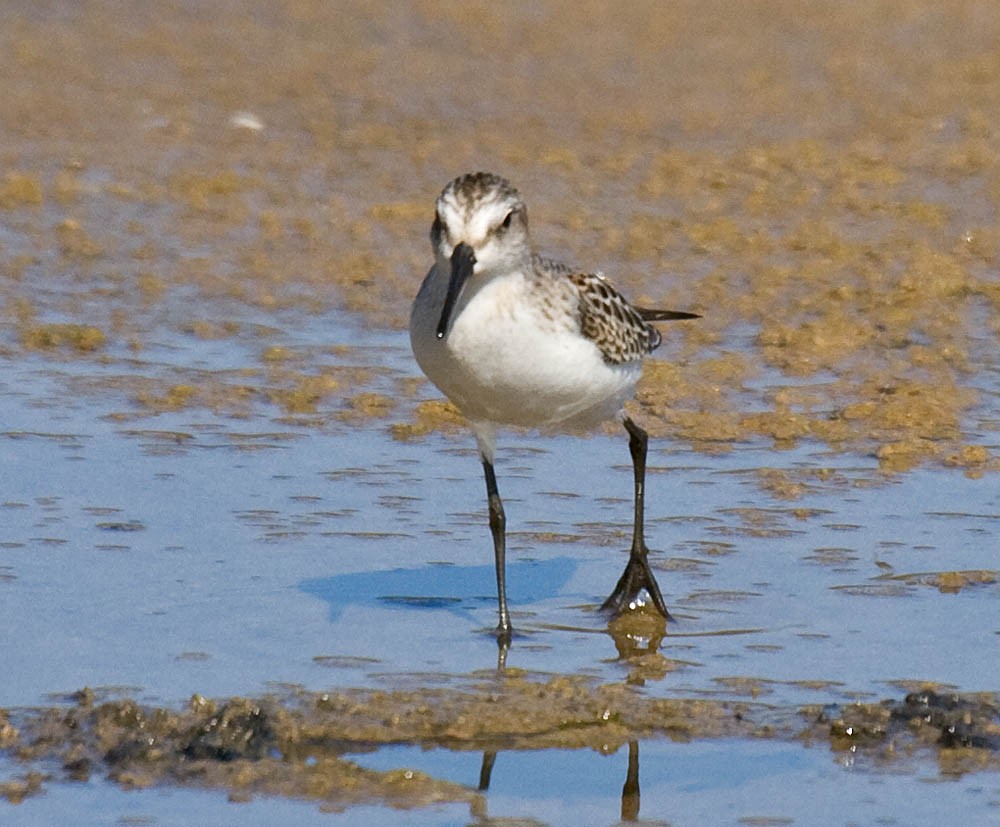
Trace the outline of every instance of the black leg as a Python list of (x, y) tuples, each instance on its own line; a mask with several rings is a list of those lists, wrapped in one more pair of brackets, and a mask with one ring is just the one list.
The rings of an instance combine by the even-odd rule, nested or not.
[(624, 421), (624, 425), (629, 434), (629, 448), (633, 464), (634, 476), (634, 515), (633, 536), (631, 554), (641, 553), (644, 557), (647, 551), (644, 540), (644, 492), (648, 438), (648, 434), (630, 419), (626, 417)]
[(624, 420), (624, 426), (629, 434), (629, 447), (633, 463), (634, 477), (634, 520), (632, 545), (628, 563), (614, 590), (601, 607), (619, 613), (625, 610), (629, 604), (642, 590), (646, 590), (658, 612), (665, 618), (671, 619), (658, 585), (648, 563), (648, 551), (644, 539), (644, 491), (648, 434), (627, 416)]
[(505, 574), (505, 515), (501, 498), (499, 494), (493, 464), (484, 457), (483, 462), (488, 498), (489, 522), (494, 544), (496, 576), (499, 606), (499, 623), (497, 629), (498, 641), (501, 651), (501, 660), (505, 659), (506, 650), (511, 640), (511, 627), (506, 595)]

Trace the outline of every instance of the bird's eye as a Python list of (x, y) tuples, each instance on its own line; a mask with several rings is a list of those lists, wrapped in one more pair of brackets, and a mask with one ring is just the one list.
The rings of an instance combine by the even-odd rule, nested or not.
[(505, 230), (509, 228), (511, 224), (513, 213), (513, 211), (508, 212), (501, 225), (501, 228)]

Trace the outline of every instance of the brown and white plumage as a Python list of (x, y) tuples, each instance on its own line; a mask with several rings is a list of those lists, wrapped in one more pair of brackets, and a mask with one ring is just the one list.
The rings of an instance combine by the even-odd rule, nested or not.
[(636, 524), (629, 566), (608, 602), (618, 611), (645, 587), (663, 615), (667, 611), (646, 560), (641, 517), (646, 433), (623, 414), (623, 404), (633, 393), (641, 372), (642, 359), (660, 345), (660, 333), (648, 322), (695, 317), (692, 313), (634, 308), (602, 275), (580, 271), (532, 253), (526, 208), (518, 192), (506, 180), (488, 172), (461, 176), (447, 185), (438, 198), (430, 237), (436, 260), (414, 300), (410, 324), (412, 349), (424, 373), (469, 419), (476, 434), (486, 476), (497, 565), (501, 640), (509, 640), (510, 630), (503, 579), (504, 515), (493, 472), (497, 424), (547, 428), (591, 425), (618, 415), (628, 431), (636, 473)]

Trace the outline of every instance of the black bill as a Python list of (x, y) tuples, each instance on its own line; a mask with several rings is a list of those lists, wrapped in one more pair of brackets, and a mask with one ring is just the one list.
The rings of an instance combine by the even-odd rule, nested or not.
[(444, 339), (449, 332), (452, 314), (463, 287), (468, 278), (472, 275), (476, 260), (473, 249), (463, 241), (454, 248), (451, 258), (451, 273), (443, 307), (436, 333), (438, 339)]

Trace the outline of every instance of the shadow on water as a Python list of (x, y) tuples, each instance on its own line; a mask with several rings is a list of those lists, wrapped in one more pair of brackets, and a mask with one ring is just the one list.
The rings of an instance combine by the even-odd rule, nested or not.
[[(344, 574), (302, 581), (298, 587), (305, 593), (321, 599), (328, 604), (331, 621), (337, 620), (346, 607), (359, 604), (379, 605), (417, 610), (446, 610), (464, 618), (470, 618), (487, 606), (496, 606), (494, 566), (463, 566), (439, 564), (417, 568)], [(578, 567), (577, 561), (563, 557), (545, 560), (519, 561), (508, 566), (508, 579), (521, 602), (536, 603), (559, 593), (566, 585)]]

